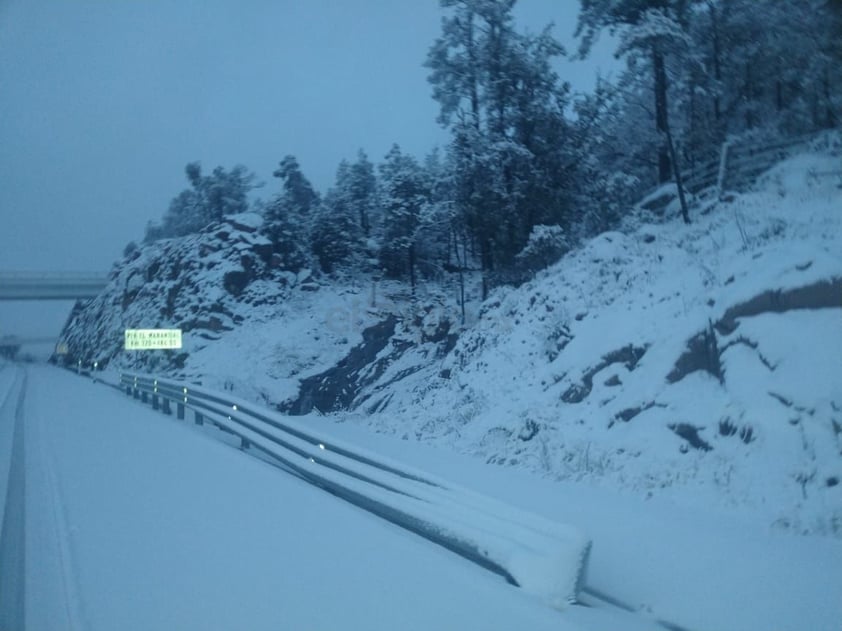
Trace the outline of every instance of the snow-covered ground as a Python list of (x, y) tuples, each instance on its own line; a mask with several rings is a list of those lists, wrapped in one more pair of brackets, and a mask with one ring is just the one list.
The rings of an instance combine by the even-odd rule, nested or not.
[[(29, 367), (23, 407), (27, 482), (27, 629), (431, 629), (542, 629), (654, 631), (653, 617), (697, 631), (837, 630), (842, 619), (842, 544), (834, 539), (764, 532), (759, 522), (729, 512), (683, 508), (664, 498), (641, 499), (580, 483), (540, 480), (526, 472), (486, 465), (474, 459), (385, 435), (374, 435), (354, 424), (325, 417), (296, 421), (308, 428), (367, 448), (550, 519), (579, 526), (594, 539), (588, 584), (637, 610), (637, 614), (577, 607), (560, 612), (443, 549), (381, 521), (217, 439), (213, 432), (157, 413), (113, 389), (55, 368)], [(3, 405), (0, 423), (3, 438), (15, 419), (14, 406)], [(0, 371), (4, 393), (14, 394), (12, 367)]]
[[(30, 367), (23, 416), (26, 439), (26, 629), (34, 631), (139, 629), (217, 630), (338, 629), (579, 629), (578, 625), (497, 577), (261, 461), (237, 451), (186, 424), (173, 421), (105, 386), (53, 368)], [(16, 418), (5, 410), (0, 425), (4, 431)]]
[[(766, 523), (802, 532), (842, 535), (842, 484), (842, 434), (842, 253), (842, 194), (836, 178), (810, 176), (837, 168), (839, 157), (812, 155), (789, 160), (768, 174), (757, 191), (714, 206), (690, 225), (645, 222), (638, 216), (633, 230), (602, 234), (524, 287), (498, 291), (486, 306), (482, 319), (461, 338), (456, 348), (436, 369), (450, 371), (449, 380), (427, 372), (406, 381), (382, 415), (354, 415), (354, 421), (403, 436), (417, 437), (478, 455), (487, 461), (523, 467), (561, 479), (592, 479), (645, 496), (658, 493), (693, 505), (725, 505), (765, 516)], [(789, 310), (736, 318), (736, 329), (715, 333), (723, 371), (722, 380), (698, 370), (671, 384), (668, 379), (689, 340), (724, 318), (729, 309), (767, 292), (783, 292), (835, 280), (833, 308)], [(677, 431), (684, 425), (694, 429), (703, 445), (695, 448)]]

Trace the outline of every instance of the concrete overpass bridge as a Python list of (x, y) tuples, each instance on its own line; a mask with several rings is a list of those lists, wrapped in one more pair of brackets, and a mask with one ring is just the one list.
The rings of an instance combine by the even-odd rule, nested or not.
[(107, 282), (107, 276), (103, 274), (68, 272), (0, 272), (0, 300), (12, 301), (31, 300), (64, 300), (87, 299), (93, 298), (103, 290)]
[(58, 336), (46, 337), (29, 337), (10, 335), (0, 336), (0, 358), (15, 359), (21, 347), (25, 346), (30, 347), (34, 345), (42, 345), (49, 344), (55, 347), (56, 352), (60, 352), (57, 345), (58, 340)]
[(3, 335), (0, 338), (0, 346), (9, 346), (18, 345), (16, 346), (35, 344), (52, 344), (58, 342), (58, 336), (29, 336)]

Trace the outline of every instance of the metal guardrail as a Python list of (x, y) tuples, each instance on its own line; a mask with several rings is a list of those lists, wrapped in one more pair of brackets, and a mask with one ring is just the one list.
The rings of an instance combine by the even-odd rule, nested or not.
[(268, 462), (354, 505), (425, 538), (502, 577), (508, 582), (540, 597), (558, 609), (576, 602), (583, 587), (591, 543), (578, 530), (521, 511), (387, 459), (329, 439), (284, 421), (281, 415), (191, 384), (147, 375), (122, 374), (119, 387), (127, 394), (183, 421), (190, 410), (196, 425), (210, 424), (239, 439), (241, 449), (258, 451)]

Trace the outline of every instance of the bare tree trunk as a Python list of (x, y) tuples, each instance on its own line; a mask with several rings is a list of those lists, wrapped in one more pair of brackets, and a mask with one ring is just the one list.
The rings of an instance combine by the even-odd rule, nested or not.
[(719, 92), (722, 77), (721, 66), (721, 47), (719, 21), (715, 4), (712, 2), (708, 4), (713, 38), (713, 58), (714, 78), (717, 83), (714, 99), (714, 117), (718, 128), (721, 118), (721, 101)]
[(673, 172), (678, 192), (681, 209), (682, 217), (685, 224), (689, 224), (690, 222), (688, 205), (686, 200), (682, 176), (676, 158), (673, 140), (667, 124), (666, 135), (667, 144), (670, 155)]
[(464, 326), (466, 321), (465, 298), (465, 284), (464, 273), (467, 263), (467, 248), (466, 237), (463, 233), (462, 254), (461, 259), (459, 253), (459, 247), (458, 238), (454, 233), (454, 252), (459, 274), (460, 305), (461, 311), (461, 321)]
[(823, 73), (823, 88), (826, 107), (826, 127), (829, 129), (835, 127), (837, 122), (837, 117), (834, 111), (832, 97), (830, 80), (828, 67), (826, 65)]
[(409, 245), (408, 250), (408, 261), (411, 285), (411, 292), (414, 297), (416, 290), (415, 258), (415, 247), (414, 243)]
[(746, 129), (749, 130), (753, 129), (754, 125), (753, 106), (754, 108), (753, 95), (754, 97), (750, 64), (746, 61), (745, 68), (745, 81), (744, 94), (746, 103), (745, 120)]
[(476, 73), (477, 63), (477, 57), (475, 48), (474, 33), (474, 14), (472, 11), (469, 15), (467, 29), (467, 51), (471, 69), (470, 86), (470, 101), (474, 127), (478, 132), (480, 128), (480, 115), (478, 90)]
[[(665, 138), (668, 131), (667, 90), (667, 78), (663, 54), (653, 47), (653, 55), (655, 102), (656, 125), (660, 138)], [(664, 183), (670, 181), (671, 175), (669, 148), (662, 142), (658, 149), (658, 183)]]
[(493, 268), (491, 246), (490, 239), (486, 236), (482, 236), (480, 244), (480, 249), (482, 277), (482, 301), (486, 300), (490, 290), (489, 275)]

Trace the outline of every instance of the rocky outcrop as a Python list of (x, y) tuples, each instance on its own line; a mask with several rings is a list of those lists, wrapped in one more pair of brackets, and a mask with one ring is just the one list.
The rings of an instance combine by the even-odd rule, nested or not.
[[(767, 313), (783, 313), (791, 310), (802, 309), (842, 308), (842, 277), (836, 277), (785, 290), (768, 290), (728, 308), (720, 319), (688, 340), (685, 352), (678, 358), (673, 368), (666, 378), (669, 383), (678, 382), (689, 374), (701, 370), (707, 372), (722, 382), (724, 378), (721, 362), (721, 355), (730, 346), (737, 344), (744, 344), (756, 350), (756, 344), (743, 337), (738, 337), (722, 348), (718, 346), (717, 335), (730, 335), (736, 331), (739, 325), (739, 319)], [(761, 361), (768, 364), (761, 354)]]
[[(153, 242), (132, 250), (112, 269), (106, 289), (93, 300), (77, 306), (64, 328), (61, 336), (68, 346), (68, 354), (61, 359), (69, 364), (98, 362), (101, 367), (119, 358), (121, 366), (147, 370), (181, 369), (192, 347), (207, 340), (213, 340), (242, 322), (251, 307), (282, 301), (301, 276), (276, 266), (271, 242), (260, 232), (262, 218), (257, 214), (247, 213), (228, 217), (198, 234)], [(123, 333), (126, 328), (179, 328), (184, 333), (193, 333), (183, 350), (127, 353), (123, 349)]]
[[(835, 277), (817, 282), (786, 290), (771, 290), (763, 292), (746, 301), (740, 303), (728, 308), (723, 316), (716, 324), (716, 330), (723, 334), (732, 332), (736, 329), (738, 318), (758, 315), (762, 313), (783, 313), (790, 310), (799, 309), (842, 308), (842, 277)], [(802, 271), (810, 268), (808, 263)]]
[(307, 414), (314, 409), (323, 413), (331, 412), (349, 408), (364, 387), (376, 381), (384, 371), (391, 358), (379, 356), (394, 335), (397, 319), (393, 316), (364, 330), (362, 343), (356, 346), (335, 366), (319, 374), (302, 379), (298, 398), (281, 406), (281, 410), (293, 415)]
[(456, 342), (457, 335), (451, 332), (451, 322), (444, 318), (439, 318), (431, 325), (420, 315), (414, 318), (402, 318), (392, 314), (362, 332), (363, 340), (334, 366), (324, 371), (301, 380), (298, 396), (281, 404), (279, 410), (293, 415), (306, 414), (314, 410), (325, 413), (362, 408), (369, 412), (381, 411), (388, 407), (392, 395), (391, 390), (399, 382), (423, 370), (431, 370), (431, 360), (440, 359), (448, 354)]

